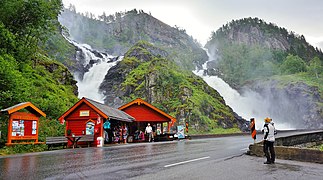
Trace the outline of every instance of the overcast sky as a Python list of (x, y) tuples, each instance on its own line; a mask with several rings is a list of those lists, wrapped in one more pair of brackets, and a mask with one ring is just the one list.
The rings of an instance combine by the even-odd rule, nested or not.
[(69, 4), (75, 4), (77, 12), (91, 12), (97, 15), (101, 15), (103, 11), (107, 14), (113, 14), (116, 12), (133, 10), (135, 8), (138, 10), (143, 9), (146, 13), (150, 13), (156, 18), (171, 26), (177, 26), (186, 30), (187, 33), (192, 36), (204, 45), (210, 36), (211, 32), (216, 30), (224, 24), (233, 20), (249, 17), (257, 17), (264, 20), (268, 23), (271, 22), (276, 24), (280, 27), (284, 27), (289, 31), (293, 31), (298, 34), (305, 36), (306, 40), (315, 46), (320, 47), (323, 51), (323, 0), (63, 0), (64, 4), (67, 8)]

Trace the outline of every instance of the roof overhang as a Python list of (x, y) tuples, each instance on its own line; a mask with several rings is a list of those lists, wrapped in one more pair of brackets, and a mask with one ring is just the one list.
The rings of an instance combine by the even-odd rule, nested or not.
[(134, 100), (118, 108), (118, 109), (123, 110), (124, 110), (129, 107), (135, 104), (139, 105), (143, 104), (147, 106), (157, 112), (170, 119), (172, 125), (173, 124), (176, 122), (176, 118), (173, 117), (159, 109), (149, 103), (145, 101), (140, 98), (138, 98)]
[(3, 112), (7, 112), (9, 115), (20, 110), (25, 108), (26, 109), (30, 112), (33, 113), (38, 114), (40, 116), (46, 117), (46, 114), (35, 106), (30, 102), (22, 102), (24, 103), (20, 103), (16, 105), (0, 110)]

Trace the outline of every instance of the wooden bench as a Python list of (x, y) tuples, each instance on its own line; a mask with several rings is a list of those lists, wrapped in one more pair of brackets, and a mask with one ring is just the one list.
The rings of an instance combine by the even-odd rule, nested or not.
[(67, 147), (67, 146), (68, 141), (65, 136), (58, 136), (56, 137), (46, 137), (46, 145), (48, 145), (48, 149), (52, 149), (54, 145), (55, 146), (61, 146), (65, 147), (63, 146)]
[(91, 143), (95, 142), (94, 141), (94, 135), (83, 135), (79, 141), (77, 142), (83, 142), (87, 143), (88, 147), (90, 147)]

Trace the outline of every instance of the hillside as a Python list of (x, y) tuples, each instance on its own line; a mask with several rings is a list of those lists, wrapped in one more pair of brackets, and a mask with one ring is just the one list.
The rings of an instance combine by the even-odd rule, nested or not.
[(257, 18), (246, 18), (239, 20), (233, 21), (225, 25), (214, 33), (206, 46), (213, 55), (213, 61), (209, 62), (207, 73), (210, 75), (217, 75), (234, 87), (242, 92), (246, 89), (254, 90), (260, 94), (265, 102), (269, 102), (270, 106), (269, 111), (277, 117), (284, 120), (284, 122), (291, 124), (298, 128), (314, 128), (323, 127), (323, 68), (323, 54), (321, 50), (313, 47), (306, 41), (304, 35), (298, 35), (293, 32), (288, 32), (285, 28), (281, 28)]
[(105, 103), (111, 106), (117, 107), (134, 99), (140, 97), (151, 103), (157, 107), (177, 118), (180, 124), (185, 119), (190, 119), (190, 125), (200, 132), (207, 132), (211, 133), (218, 128), (239, 128), (244, 129), (244, 121), (234, 113), (230, 107), (226, 105), (222, 97), (215, 90), (210, 87), (200, 78), (188, 71), (180, 70), (175, 63), (166, 58), (168, 53), (146, 42), (142, 41), (131, 48), (125, 55), (123, 60), (114, 67), (110, 69), (99, 89), (106, 95)]
[(190, 36), (186, 34), (185, 30), (176, 27), (172, 27), (160, 21), (149, 14), (142, 11), (133, 10), (125, 12), (118, 12), (112, 15), (108, 15), (103, 14), (99, 20), (90, 14), (85, 14), (76, 13), (75, 9), (65, 9), (61, 14), (59, 18), (60, 23), (69, 30), (70, 37), (80, 43), (86, 43), (90, 45), (95, 49), (116, 56), (122, 55), (138, 41), (143, 40), (151, 43), (155, 46), (165, 50), (168, 52), (168, 58), (174, 61), (178, 65), (184, 69), (191, 70), (195, 69), (195, 65), (202, 64), (207, 60), (207, 56), (205, 52), (196, 41)]
[[(323, 61), (323, 54), (321, 50), (313, 47), (306, 41), (304, 35), (298, 35), (293, 32), (289, 32), (285, 29), (257, 18), (244, 18), (246, 19), (237, 20), (230, 22), (211, 34), (212, 36), (205, 46), (210, 52), (217, 52), (216, 54), (218, 58), (214, 63), (210, 63), (209, 73), (214, 73), (222, 77), (228, 83), (237, 88), (247, 81), (255, 78), (273, 76), (271, 75), (289, 74), (288, 71), (303, 72), (307, 70), (305, 66), (310, 66), (312, 62), (314, 62), (316, 58), (320, 59), (321, 64)], [(290, 61), (297, 61), (290, 64), (285, 64), (288, 56), (290, 57)], [(217, 70), (212, 70), (213, 67)]]
[[(47, 114), (47, 118), (41, 118), (39, 133), (40, 141), (43, 141), (46, 135), (62, 135), (64, 132), (62, 126), (56, 121), (51, 121), (58, 117), (77, 101), (77, 89), (76, 82), (67, 68), (56, 60), (49, 57), (45, 46), (47, 39), (60, 27), (57, 20), (59, 12), (62, 7), (60, 1), (9, 1), (5, 0), (0, 2), (0, 99), (0, 110), (22, 102), (31, 102), (37, 107)], [(8, 118), (6, 114), (0, 113), (0, 130), (2, 134), (0, 141), (0, 147), (2, 147), (6, 141), (8, 125)], [(29, 146), (24, 148), (16, 148), (17, 152), (26, 149), (33, 151), (33, 146)], [(47, 147), (37, 147), (34, 151), (40, 151)], [(9, 148), (8, 153), (12, 153)], [(54, 49), (54, 46), (50, 46)]]

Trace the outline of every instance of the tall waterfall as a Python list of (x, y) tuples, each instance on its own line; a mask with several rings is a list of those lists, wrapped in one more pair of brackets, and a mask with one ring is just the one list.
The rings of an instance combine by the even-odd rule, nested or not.
[(89, 45), (85, 44), (80, 44), (72, 40), (67, 40), (78, 48), (76, 56), (76, 60), (86, 69), (89, 70), (83, 74), (79, 72), (74, 72), (74, 78), (76, 79), (78, 88), (79, 98), (86, 97), (97, 101), (103, 103), (104, 98), (103, 94), (99, 90), (99, 86), (103, 81), (107, 73), (111, 67), (115, 66), (117, 62), (122, 60), (123, 57), (116, 57), (103, 53), (98, 52), (92, 49)]
[[(232, 88), (224, 81), (220, 78), (216, 76), (209, 76), (204, 73), (207, 68), (207, 64), (212, 61), (216, 61), (217, 59), (216, 54), (210, 53), (206, 50), (209, 58), (208, 61), (203, 64), (203, 69), (199, 70), (197, 69), (192, 72), (201, 77), (209, 86), (218, 91), (225, 101), (227, 105), (229, 105), (237, 114), (241, 116), (248, 121), (252, 117), (256, 119), (256, 129), (261, 129), (264, 123), (264, 117), (276, 117), (270, 112), (269, 108), (271, 105), (268, 101), (259, 95), (258, 93), (251, 90), (244, 91), (242, 95), (239, 92)], [(277, 129), (291, 129), (290, 125), (286, 123), (282, 123), (281, 119), (273, 118), (274, 122), (280, 122), (275, 124)]]

